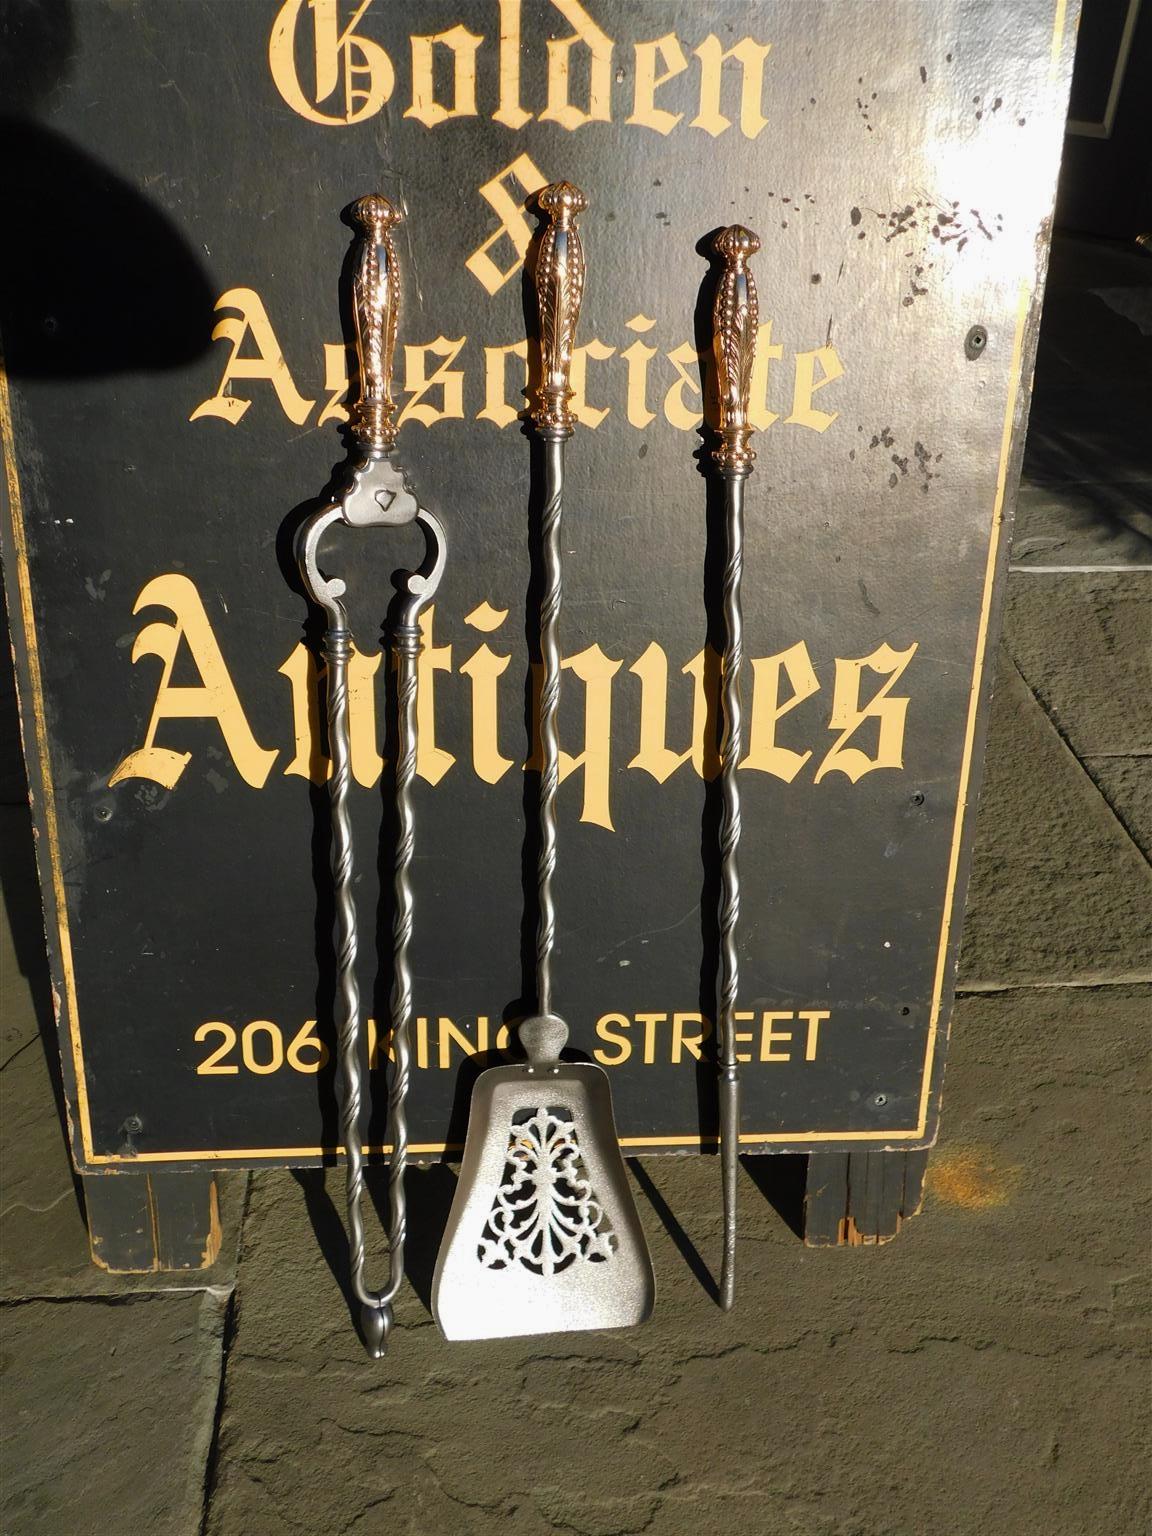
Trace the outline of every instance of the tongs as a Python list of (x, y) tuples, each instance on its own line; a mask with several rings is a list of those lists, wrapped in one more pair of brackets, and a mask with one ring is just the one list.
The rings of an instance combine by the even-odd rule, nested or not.
[[(391, 393), (391, 373), (398, 325), (399, 280), (391, 229), (402, 220), (400, 211), (381, 194), (360, 198), (350, 211), (360, 234), (352, 287), (359, 374), (358, 393), (349, 414), (355, 452), (347, 489), (340, 498), (307, 518), (297, 537), (297, 559), (307, 595), (326, 612), (327, 625), (323, 645), (331, 774), (331, 863), (336, 915), (336, 1016), (352, 1287), (360, 1303), (364, 1343), (372, 1358), (383, 1356), (393, 1323), (393, 1303), (403, 1280), (406, 1231), (405, 1177), (408, 1141), (406, 1102), (410, 1077), (409, 1032), (414, 1003), (408, 956), (414, 909), (410, 878), (415, 832), (411, 793), (417, 753), (416, 705), (421, 612), (436, 594), (446, 560), (446, 533), (436, 517), (419, 504), (396, 455), (396, 405)], [(426, 536), (426, 558), (418, 571), (401, 573), (389, 631), (397, 688), (397, 749), (394, 784), (397, 831), (394, 856), (394, 912), (392, 942), (391, 1045), (393, 1068), (388, 1104), (391, 1151), (389, 1175), (389, 1272), (387, 1284), (378, 1292), (367, 1287), (362, 1200), (365, 1160), (361, 1132), (363, 1022), (356, 969), (358, 934), (353, 885), (353, 839), (349, 812), (350, 754), (348, 667), (353, 645), (342, 579), (321, 573), (319, 549), (323, 536), (338, 523), (350, 528), (401, 527), (415, 522)]]

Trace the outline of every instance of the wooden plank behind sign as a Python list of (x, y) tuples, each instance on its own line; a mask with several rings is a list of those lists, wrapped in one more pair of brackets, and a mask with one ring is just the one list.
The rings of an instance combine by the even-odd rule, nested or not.
[[(315, 629), (291, 573), (291, 534), (337, 461), (347, 358), (339, 281), (350, 238), (339, 211), (372, 187), (403, 202), (402, 455), (453, 538), (450, 567), (426, 636), (418, 816), (417, 1060), (411, 1110), (417, 1156), (460, 1145), (470, 1082), (525, 1002), (524, 844), (530, 453), (517, 421), (528, 314), (521, 260), (534, 225), (522, 205), (535, 186), (564, 175), (586, 187), (589, 278), (575, 375), (582, 426), (571, 447), (567, 532), (558, 996), (579, 1047), (610, 1069), (623, 1142), (632, 1151), (691, 1150), (715, 1140), (714, 1076), (706, 1034), (714, 981), (714, 638), (707, 601), (717, 558), (699, 452), (710, 230), (738, 218), (761, 233), (757, 469), (749, 487), (742, 1038), (747, 1151), (925, 1147), (934, 1136), (986, 707), (1076, 17), (1065, 2), (804, 5), (428, 0), (410, 6), (190, 1), (155, 7), (149, 23), (110, 1), (76, 8), (68, 36), (39, 38), (39, 98), (5, 147), (19, 239), (4, 254), (6, 565), (77, 1164), (88, 1171), (129, 1163), (311, 1162), (336, 1145), (324, 771), (316, 703)], [(387, 860), (387, 692), (377, 633), (405, 545), (359, 534), (340, 545), (362, 651), (354, 688), (364, 994), (384, 1017), (388, 915), (375, 864)], [(369, 1143), (386, 1143), (379, 1048)], [(68, 230), (42, 218), (64, 187)]]

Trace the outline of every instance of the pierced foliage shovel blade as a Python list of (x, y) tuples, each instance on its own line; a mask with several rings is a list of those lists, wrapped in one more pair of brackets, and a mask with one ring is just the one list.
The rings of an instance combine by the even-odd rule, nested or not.
[(470, 1129), (457, 1190), (434, 1281), (433, 1307), (437, 1321), (448, 1340), (480, 1339), (631, 1326), (648, 1319), (654, 1302), (654, 1277), (618, 1143), (607, 1075), (592, 1064), (561, 1064), (553, 1070), (525, 1065), (488, 1069), (476, 1083), (471, 1102)]

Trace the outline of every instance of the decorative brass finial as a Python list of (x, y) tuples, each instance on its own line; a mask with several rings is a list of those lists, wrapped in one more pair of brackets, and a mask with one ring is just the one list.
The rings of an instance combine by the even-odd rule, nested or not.
[(713, 308), (714, 348), (719, 384), (721, 444), (713, 455), (724, 471), (745, 475), (750, 472), (755, 455), (747, 444), (753, 430), (748, 418), (750, 385), (758, 328), (758, 302), (754, 278), (748, 266), (749, 259), (761, 248), (758, 236), (741, 225), (731, 225), (715, 237), (714, 248), (726, 263)]
[(359, 394), (350, 411), (351, 428), (359, 445), (365, 452), (389, 452), (394, 446), (396, 405), (392, 395), (392, 370), (400, 303), (399, 274), (391, 231), (404, 218), (399, 209), (381, 194), (368, 194), (354, 203), (350, 215), (362, 234), (353, 277), (353, 303), (359, 373)]
[(537, 204), (550, 220), (541, 241), (535, 276), (540, 322), (542, 381), (537, 391), (537, 403), (531, 414), (537, 429), (548, 435), (571, 436), (575, 420), (568, 407), (572, 394), (570, 379), (574, 335), (580, 312), (585, 276), (584, 256), (575, 218), (589, 206), (585, 194), (570, 182), (561, 181), (545, 187), (538, 195)]

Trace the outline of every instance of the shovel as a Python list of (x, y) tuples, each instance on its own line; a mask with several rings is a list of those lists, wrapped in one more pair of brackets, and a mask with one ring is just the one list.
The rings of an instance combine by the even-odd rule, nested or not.
[(561, 674), (557, 630), (562, 594), (560, 533), (565, 442), (572, 434), (570, 364), (584, 281), (584, 258), (574, 219), (588, 205), (580, 189), (561, 181), (542, 190), (537, 201), (549, 220), (541, 242), (535, 279), (539, 310), (543, 377), (532, 418), (544, 446), (546, 495), (541, 528), (545, 582), (540, 611), (541, 691), (536, 1015), (521, 1022), (518, 1033), (527, 1061), (483, 1071), (474, 1087), (458, 1185), (436, 1268), (432, 1300), (436, 1320), (449, 1340), (491, 1338), (622, 1327), (645, 1321), (654, 1303), (654, 1275), (619, 1148), (607, 1075), (598, 1065), (560, 1061), (569, 1027), (553, 1008), (551, 966), (556, 927), (552, 885), (557, 856), (555, 802), (559, 779), (557, 719)]
[[(336, 977), (342, 1136), (346, 1155), (346, 1193), (352, 1287), (360, 1303), (364, 1345), (374, 1359), (384, 1355), (393, 1320), (392, 1304), (403, 1280), (406, 1215), (404, 1184), (408, 1143), (406, 1103), (410, 1072), (409, 1029), (413, 1006), (408, 950), (413, 924), (413, 901), (409, 875), (415, 845), (411, 793), (416, 761), (416, 703), (421, 611), (434, 597), (444, 569), (447, 540), (438, 519), (419, 505), (396, 458), (391, 373), (398, 321), (398, 273), (391, 229), (402, 216), (388, 200), (375, 194), (360, 198), (351, 211), (361, 233), (352, 282), (360, 393), (349, 414), (356, 452), (348, 488), (340, 499), (312, 514), (299, 529), (296, 552), (305, 590), (327, 616), (324, 647), (331, 774), (331, 861), (336, 913)], [(392, 1146), (389, 1175), (389, 1282), (377, 1292), (367, 1286), (362, 1202), (364, 1159), (361, 1134), (363, 1024), (356, 970), (358, 946), (351, 823), (349, 814), (350, 762), (348, 667), (353, 642), (341, 578), (324, 576), (319, 565), (319, 542), (335, 524), (356, 528), (401, 526), (415, 522), (425, 535), (426, 557), (420, 571), (403, 574), (390, 637), (397, 678), (396, 842), (394, 856), (393, 987), (391, 1001), (391, 1041), (394, 1063), (388, 1109)]]

